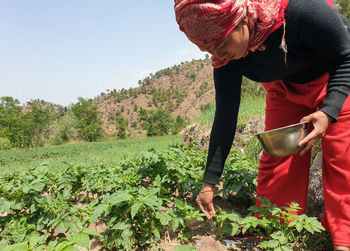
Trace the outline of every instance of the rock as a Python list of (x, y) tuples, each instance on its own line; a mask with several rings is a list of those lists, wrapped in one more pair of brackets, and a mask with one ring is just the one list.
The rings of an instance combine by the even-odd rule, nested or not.
[(210, 129), (206, 127), (202, 127), (196, 124), (192, 124), (192, 125), (187, 126), (184, 130), (179, 133), (184, 136), (183, 137), (183, 144), (187, 145), (195, 141), (195, 142), (199, 142), (199, 148), (203, 149), (208, 148), (209, 144), (210, 135), (211, 129)]
[(319, 152), (316, 156), (311, 166), (310, 171), (309, 186), (308, 191), (307, 208), (307, 212), (308, 216), (319, 217), (317, 218), (321, 219), (323, 213), (324, 201), (323, 193), (322, 170), (322, 152)]
[(240, 139), (245, 143), (247, 143), (253, 136), (259, 132), (265, 131), (264, 130), (265, 126), (265, 116), (261, 115), (257, 115), (252, 117), (247, 121), (247, 122), (245, 127), (240, 135)]
[[(183, 135), (183, 143), (186, 145), (194, 141), (199, 142), (199, 148), (208, 148), (210, 136), (211, 128), (206, 127), (202, 127), (196, 124), (192, 124), (188, 126), (179, 134)], [(265, 117), (260, 115), (256, 115), (249, 119), (245, 127), (241, 133), (237, 132), (236, 135), (236, 141), (240, 140), (246, 143), (257, 133), (264, 130), (264, 121)]]

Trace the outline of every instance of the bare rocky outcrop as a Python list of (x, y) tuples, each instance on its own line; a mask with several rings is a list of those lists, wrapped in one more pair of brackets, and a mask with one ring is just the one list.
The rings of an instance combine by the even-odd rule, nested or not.
[(316, 156), (311, 166), (310, 171), (309, 186), (308, 193), (307, 212), (308, 216), (312, 216), (317, 217), (320, 219), (322, 217), (324, 204), (323, 190), (322, 173), (322, 152), (319, 152)]
[[(199, 148), (207, 148), (209, 144), (210, 135), (211, 131), (211, 126), (201, 126), (197, 124), (192, 124), (188, 126), (180, 133), (183, 137), (183, 143), (186, 145), (194, 141), (199, 142)], [(236, 140), (242, 141), (245, 145), (255, 134), (264, 130), (264, 116), (258, 115), (248, 120), (242, 132), (236, 131)]]
[(192, 142), (199, 142), (199, 148), (203, 149), (208, 148), (211, 129), (212, 128), (206, 127), (202, 127), (196, 124), (192, 124), (188, 126), (182, 131), (180, 133), (183, 137), (183, 144), (187, 145), (191, 143)]
[(257, 115), (252, 117), (247, 121), (246, 125), (243, 130), (239, 135), (240, 139), (245, 143), (246, 143), (256, 134), (260, 132), (264, 131), (265, 125), (265, 116), (261, 115)]

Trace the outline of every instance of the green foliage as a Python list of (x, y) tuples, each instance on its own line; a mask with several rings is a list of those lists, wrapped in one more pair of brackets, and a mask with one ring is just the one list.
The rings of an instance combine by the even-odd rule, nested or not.
[(118, 111), (116, 115), (117, 131), (117, 138), (120, 139), (125, 139), (126, 137), (126, 132), (128, 125), (128, 120), (119, 112)]
[[(170, 228), (183, 243), (188, 243), (194, 232), (190, 226), (195, 225), (204, 220), (204, 215), (197, 209), (191, 206), (191, 199), (195, 198), (202, 186), (201, 181), (206, 161), (207, 152), (196, 148), (196, 143), (189, 146), (174, 145), (165, 150), (159, 151), (151, 150), (113, 165), (66, 165), (64, 169), (49, 168), (46, 164), (0, 176), (0, 248), (6, 250), (77, 250), (77, 247), (89, 248), (90, 239), (95, 238), (102, 243), (103, 247), (113, 250), (134, 250), (138, 249), (157, 250), (159, 246), (159, 240), (163, 239)], [(262, 208), (250, 207), (251, 212), (260, 214), (261, 219), (250, 216), (242, 217), (235, 213), (227, 213), (218, 208), (214, 223), (218, 230), (221, 239), (225, 233), (235, 235), (239, 230), (259, 233), (265, 237), (259, 246), (268, 250), (279, 248), (294, 248), (299, 251), (310, 234), (321, 231), (322, 227), (315, 218), (309, 218), (304, 215), (298, 216), (291, 214), (299, 209), (296, 204), (292, 204), (284, 208), (278, 208), (262, 198)], [(92, 223), (100, 223), (106, 225), (106, 230), (100, 234), (88, 228)], [(67, 237), (60, 237), (63, 232)], [(234, 159), (242, 157), (237, 154)]]
[(3, 137), (9, 139), (11, 143), (15, 146), (21, 146), (21, 137), (23, 129), (22, 128), (23, 123), (22, 122), (22, 114), (21, 107), (18, 105), (20, 104), (18, 100), (11, 97), (5, 96), (7, 97), (1, 97), (0, 110), (0, 137)]
[[(204, 220), (201, 213), (186, 203), (172, 198), (169, 195), (178, 191), (186, 191), (192, 193), (188, 188), (188, 184), (199, 185), (199, 177), (198, 170), (203, 168), (206, 153), (202, 153), (198, 163), (197, 150), (180, 146), (175, 146), (161, 153), (149, 152), (149, 158), (145, 161), (144, 157), (124, 161), (120, 167), (100, 165), (93, 166), (71, 165), (62, 170), (51, 170), (44, 165), (30, 169), (24, 172), (17, 172), (4, 176), (0, 176), (0, 215), (0, 229), (5, 230), (0, 233), (0, 242), (8, 248), (31, 245), (40, 251), (43, 246), (47, 250), (60, 250), (60, 248), (76, 245), (86, 248), (91, 237), (97, 236), (107, 248), (122, 250), (133, 250), (137, 246), (153, 246), (165, 233), (165, 227), (172, 223), (173, 230), (185, 241), (191, 236), (191, 231), (188, 227), (191, 222)], [(99, 234), (86, 228), (92, 223), (102, 221), (109, 227), (104, 233)], [(161, 177), (153, 171), (155, 167), (152, 159), (159, 159), (158, 163), (165, 163), (163, 173), (169, 175)], [(30, 244), (33, 235), (41, 238), (35, 244)], [(69, 233), (67, 237), (59, 238), (56, 233)], [(190, 178), (195, 176), (196, 180), (189, 182)], [(176, 168), (180, 163), (184, 168)], [(79, 207), (76, 202), (83, 203)], [(148, 166), (137, 163), (140, 161)], [(196, 157), (191, 160), (192, 155)], [(185, 178), (180, 181), (180, 177)]]
[(224, 183), (222, 189), (219, 191), (223, 193), (223, 196), (234, 202), (248, 206), (254, 203), (255, 200), (254, 193), (256, 190), (256, 181), (258, 172), (256, 163), (253, 162), (246, 158), (239, 156), (237, 152), (232, 152), (228, 158), (226, 162), (224, 171), (223, 176)]
[(196, 79), (196, 73), (195, 72), (191, 72), (190, 77), (190, 79), (194, 82)]
[(18, 147), (23, 147), (38, 146), (42, 144), (42, 139), (48, 137), (48, 126), (51, 121), (56, 118), (56, 115), (50, 106), (45, 107), (35, 102), (28, 102), (29, 107), (27, 112), (22, 112), (22, 109), (19, 105), (19, 101), (10, 97), (1, 97), (0, 110), (0, 136), (9, 139), (12, 145)]
[(5, 138), (0, 138), (0, 151), (3, 150), (7, 150), (12, 148), (12, 145), (9, 139)]
[(228, 213), (224, 211), (220, 208), (218, 207), (216, 210), (216, 214), (214, 218), (214, 224), (216, 227), (219, 234), (219, 239), (222, 240), (225, 232), (230, 234), (230, 236), (233, 236), (239, 232), (241, 216), (238, 214), (234, 212), (232, 213)]
[(160, 136), (170, 134), (168, 133), (176, 134), (188, 124), (188, 120), (180, 115), (177, 116), (176, 119), (172, 118), (170, 111), (159, 108), (155, 110), (147, 110), (140, 108), (139, 112), (138, 119), (141, 124), (141, 128), (147, 131), (147, 136)]
[(338, 5), (338, 9), (337, 10), (349, 20), (350, 20), (350, 2), (347, 0), (336, 0), (336, 4)]
[(103, 121), (99, 117), (100, 113), (98, 110), (98, 106), (93, 104), (92, 99), (85, 99), (80, 97), (78, 103), (72, 105), (71, 110), (77, 121), (76, 126), (78, 130), (78, 137), (84, 140), (89, 141), (96, 141), (102, 138), (102, 130), (101, 126)]
[(65, 143), (66, 143), (77, 138), (77, 131), (75, 127), (74, 128), (75, 123), (74, 118), (72, 115), (69, 114), (59, 119), (52, 130), (52, 135), (51, 144), (55, 145), (59, 145)]
[(270, 201), (266, 198), (258, 198), (261, 202), (261, 207), (252, 206), (248, 209), (262, 219), (260, 219), (253, 217), (248, 217), (241, 222), (246, 224), (243, 231), (245, 231), (252, 227), (255, 228), (258, 226), (262, 229), (264, 234), (266, 235), (264, 240), (260, 243), (259, 247), (269, 250), (300, 250), (304, 248), (309, 237), (309, 234), (319, 233), (325, 230), (316, 217), (309, 217), (304, 214), (300, 215), (294, 215), (301, 209), (296, 202), (288, 203), (287, 207), (277, 207), (276, 205), (272, 205)]
[(255, 82), (245, 77), (243, 77), (242, 82), (241, 91), (243, 96), (249, 96), (264, 97), (266, 93), (265, 89), (263, 87), (260, 83)]
[(254, 137), (248, 141), (244, 148), (244, 151), (248, 159), (255, 162), (257, 166), (258, 162), (259, 154), (260, 154), (262, 150), (263, 150), (261, 145), (258, 140), (257, 137)]
[(198, 249), (189, 246), (187, 245), (177, 245), (179, 246), (174, 246), (174, 251), (195, 251)]
[(66, 144), (54, 146), (43, 147), (39, 147), (27, 149), (14, 148), (6, 151), (2, 151), (0, 155), (0, 174), (33, 168), (43, 163), (47, 163), (49, 167), (58, 170), (66, 167), (67, 163), (73, 163), (77, 165), (93, 165), (104, 164), (113, 165), (126, 157), (126, 156), (131, 157), (151, 148), (158, 150), (166, 149), (170, 143), (181, 143), (182, 141), (180, 136), (168, 135), (170, 136), (140, 138), (98, 142), (84, 142), (72, 144)]
[(25, 122), (27, 125), (27, 127), (25, 127), (25, 135), (32, 135), (34, 136), (30, 139), (31, 138), (26, 139), (28, 140), (26, 147), (30, 144), (34, 146), (39, 146), (40, 144), (40, 139), (43, 137), (48, 137), (47, 133), (49, 131), (45, 130), (51, 121), (56, 118), (55, 114), (51, 107), (46, 107), (46, 108), (39, 105), (35, 102), (31, 102), (30, 105), (30, 112), (25, 113), (24, 118), (25, 118)]
[(201, 114), (197, 117), (195, 117), (195, 121), (201, 125), (208, 125), (212, 124), (214, 119), (215, 113), (216, 108), (214, 103), (205, 103), (207, 104), (202, 104), (200, 107)]
[(185, 118), (179, 115), (178, 115), (175, 120), (173, 124), (173, 126), (171, 130), (172, 134), (176, 134), (180, 132), (185, 126), (189, 124), (188, 119)]
[(142, 129), (146, 130), (147, 132), (147, 136), (159, 136), (166, 135), (169, 133), (173, 123), (173, 119), (170, 112), (165, 110), (161, 108), (159, 108), (155, 110), (151, 110), (147, 111), (143, 109), (140, 109), (139, 114), (139, 121), (141, 124)]
[(240, 104), (239, 112), (238, 117), (238, 125), (240, 124), (244, 124), (252, 117), (256, 115), (261, 115), (265, 114), (265, 108), (266, 106), (264, 97), (255, 96), (251, 96), (247, 95), (248, 96), (242, 96)]
[[(265, 97), (255, 96), (243, 95), (241, 99), (239, 110), (238, 118), (238, 122), (237, 126), (239, 127), (247, 122), (252, 116), (257, 115), (261, 115), (265, 113)], [(200, 109), (201, 113), (198, 117), (195, 117), (195, 121), (201, 125), (212, 125), (215, 115), (215, 104), (211, 103), (206, 103), (208, 104), (201, 105)]]

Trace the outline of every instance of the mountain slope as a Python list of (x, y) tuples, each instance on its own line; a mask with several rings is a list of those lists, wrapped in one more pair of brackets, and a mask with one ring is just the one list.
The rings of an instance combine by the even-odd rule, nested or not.
[(212, 70), (211, 61), (207, 59), (201, 59), (183, 63), (159, 71), (139, 81), (140, 86), (136, 88), (109, 91), (107, 94), (103, 93), (94, 99), (94, 103), (98, 105), (101, 112), (104, 123), (104, 130), (110, 134), (116, 132), (116, 127), (114, 122), (116, 113), (119, 112), (129, 121), (129, 127), (137, 124), (138, 116), (138, 112), (142, 106), (143, 109), (156, 109), (160, 107), (171, 112), (173, 116), (181, 115), (191, 119), (199, 112), (201, 105), (210, 102), (214, 102), (214, 87), (212, 77)]

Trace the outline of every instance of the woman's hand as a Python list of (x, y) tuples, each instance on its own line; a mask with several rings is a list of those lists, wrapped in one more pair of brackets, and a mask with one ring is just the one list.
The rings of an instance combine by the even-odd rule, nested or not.
[(303, 155), (314, 146), (321, 137), (325, 135), (326, 130), (329, 124), (333, 119), (325, 113), (321, 111), (317, 111), (315, 112), (302, 118), (300, 122), (304, 122), (308, 121), (313, 123), (314, 129), (302, 140), (298, 143), (299, 148), (300, 146), (306, 145), (304, 149), (300, 152), (300, 155)]
[(196, 203), (197, 203), (200, 209), (206, 216), (208, 220), (211, 220), (213, 215), (215, 215), (215, 211), (213, 203), (213, 201), (215, 193), (216, 190), (215, 185), (204, 183), (203, 187), (196, 199)]

